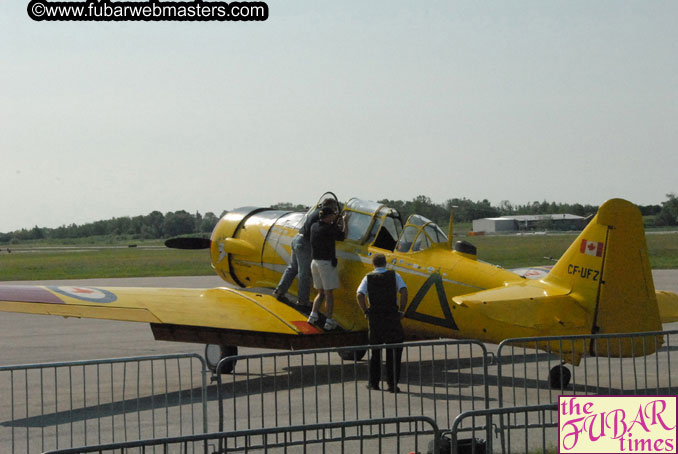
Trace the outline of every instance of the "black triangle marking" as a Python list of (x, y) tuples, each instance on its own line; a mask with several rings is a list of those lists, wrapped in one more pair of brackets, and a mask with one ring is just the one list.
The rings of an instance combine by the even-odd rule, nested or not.
[[(406, 313), (406, 317), (415, 320), (455, 330), (459, 330), (453, 317), (450, 308), (446, 295), (442, 277), (437, 271), (429, 277), (422, 285), (413, 299)], [(417, 312), (417, 308), (430, 289), (434, 284), (440, 305), (445, 318), (435, 317), (430, 315)]]

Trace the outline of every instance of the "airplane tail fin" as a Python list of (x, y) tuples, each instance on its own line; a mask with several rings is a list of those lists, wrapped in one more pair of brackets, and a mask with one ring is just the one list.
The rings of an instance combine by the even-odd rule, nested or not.
[[(621, 199), (612, 199), (602, 205), (597, 214), (543, 280), (571, 289), (571, 294), (592, 316), (591, 333), (629, 333), (661, 330), (661, 322), (656, 294), (648, 258), (642, 217), (637, 207), (631, 203)], [(656, 342), (650, 347), (641, 339), (632, 342), (627, 339), (614, 345), (606, 345), (603, 352), (600, 346), (591, 348), (599, 354), (621, 354), (625, 356), (651, 353), (648, 348), (656, 349)]]

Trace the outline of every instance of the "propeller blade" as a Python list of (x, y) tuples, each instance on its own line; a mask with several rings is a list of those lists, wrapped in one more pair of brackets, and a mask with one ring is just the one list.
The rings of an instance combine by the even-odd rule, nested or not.
[(196, 249), (209, 249), (211, 245), (211, 240), (206, 238), (190, 237), (181, 237), (177, 238), (172, 238), (165, 241), (165, 246), (169, 248), (183, 249), (187, 249), (191, 250)]

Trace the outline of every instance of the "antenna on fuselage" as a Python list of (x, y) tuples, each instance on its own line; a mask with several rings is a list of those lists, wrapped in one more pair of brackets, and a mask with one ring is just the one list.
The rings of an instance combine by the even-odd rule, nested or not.
[(451, 206), (450, 209), (449, 225), (448, 230), (448, 247), (451, 251), (453, 248), (453, 236), (454, 214), (454, 209), (458, 208), (458, 206)]

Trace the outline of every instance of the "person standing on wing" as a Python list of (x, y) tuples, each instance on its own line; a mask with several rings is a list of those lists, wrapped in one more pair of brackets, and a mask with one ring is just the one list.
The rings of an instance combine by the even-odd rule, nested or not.
[(318, 312), (322, 303), (326, 300), (326, 311), (327, 319), (323, 329), (330, 330), (338, 327), (337, 322), (332, 318), (334, 305), (334, 299), (333, 290), (339, 287), (339, 280), (336, 255), (335, 241), (342, 241), (345, 237), (345, 224), (342, 217), (337, 223), (338, 215), (336, 210), (330, 207), (323, 207), (320, 212), (320, 220), (311, 226), (311, 236), (312, 256), (311, 269), (314, 286), (318, 291), (307, 323), (315, 324), (319, 317)]
[[(407, 287), (400, 275), (394, 271), (386, 269), (386, 257), (380, 253), (373, 255), (372, 262), (375, 270), (364, 277), (357, 290), (357, 300), (360, 307), (364, 311), (369, 323), (369, 344), (374, 345), (388, 343), (401, 343), (405, 340), (401, 322), (407, 304), (408, 296)], [(397, 385), (400, 377), (402, 348), (386, 349), (386, 379), (389, 392), (394, 393), (401, 392)], [(379, 384), (381, 377), (381, 348), (374, 348), (371, 352), (371, 356), (369, 364), (369, 378), (368, 389), (379, 390)], [(366, 296), (369, 301), (369, 309), (366, 303)], [(398, 307), (398, 293), (400, 298)]]
[(323, 200), (321, 204), (314, 209), (306, 218), (298, 233), (292, 241), (292, 251), (291, 260), (284, 272), (278, 285), (272, 294), (280, 301), (287, 302), (285, 296), (295, 277), (298, 276), (298, 293), (297, 305), (307, 309), (311, 307), (310, 297), (311, 281), (312, 277), (311, 270), (312, 252), (310, 238), (310, 229), (313, 224), (319, 220), (321, 207), (329, 207), (338, 211), (338, 206), (337, 201), (330, 197)]

